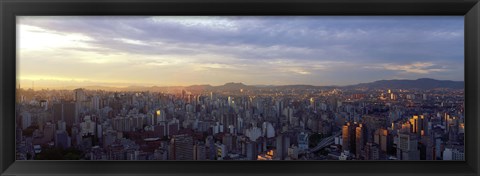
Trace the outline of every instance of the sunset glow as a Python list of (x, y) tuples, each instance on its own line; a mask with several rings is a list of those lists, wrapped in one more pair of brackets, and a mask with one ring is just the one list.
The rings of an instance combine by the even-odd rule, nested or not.
[(17, 77), (20, 85), (34, 85), (38, 88), (63, 88), (71, 86), (113, 86), (183, 86), (200, 84), (221, 85), (228, 82), (240, 82), (250, 85), (277, 85), (300, 84), (323, 85), (348, 85), (384, 79), (414, 79), (426, 77), (443, 80), (463, 80), (463, 17), (200, 17), (63, 17), (25, 17), (17, 17), (18, 63)]

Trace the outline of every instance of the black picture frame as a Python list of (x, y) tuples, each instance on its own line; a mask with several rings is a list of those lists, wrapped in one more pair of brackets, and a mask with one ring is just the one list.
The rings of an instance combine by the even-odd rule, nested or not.
[[(480, 97), (479, 92), (480, 24), (480, 5), (477, 0), (138, 0), (0, 0), (0, 33), (1, 37), (0, 82), (0, 169), (1, 175), (161, 175), (315, 175), (451, 175), (474, 176), (479, 175), (480, 142), (479, 131), (480, 124), (478, 119), (480, 110), (479, 105)], [(466, 122), (465, 161), (305, 161), (270, 161), (266, 162), (258, 161), (161, 161), (15, 161), (15, 131), (14, 127), (15, 119), (16, 39), (16, 23), (15, 17), (23, 15), (181, 15), (461, 15), (465, 17), (465, 95)]]

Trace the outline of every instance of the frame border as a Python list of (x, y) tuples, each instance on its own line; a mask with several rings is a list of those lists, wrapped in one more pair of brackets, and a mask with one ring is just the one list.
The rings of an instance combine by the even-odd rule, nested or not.
[[(99, 1), (91, 0), (0, 0), (0, 36), (1, 40), (0, 49), (0, 130), (0, 175), (154, 175), (310, 175), (414, 175), (452, 175), (479, 176), (480, 141), (479, 129), (480, 125), (478, 118), (480, 114), (479, 104), (480, 98), (479, 90), (480, 26), (480, 4), (478, 0), (326, 0), (212, 0), (103, 0)], [(281, 161), (224, 161), (220, 162), (210, 161), (15, 161), (15, 129), (15, 118), (10, 118), (15, 116), (16, 34), (16, 22), (15, 17), (21, 15), (178, 15), (461, 15), (465, 17), (465, 82), (466, 126), (465, 161)]]

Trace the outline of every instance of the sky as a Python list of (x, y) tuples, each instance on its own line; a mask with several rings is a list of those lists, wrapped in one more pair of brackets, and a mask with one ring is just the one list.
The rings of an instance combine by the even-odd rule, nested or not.
[(297, 84), (320, 85), (349, 85), (379, 80), (428, 78), (460, 81), (464, 81), (464, 16), (154, 16), (22, 16), (17, 18), (17, 79), (21, 87), (50, 88), (73, 86), (110, 86), (115, 87), (134, 86), (182, 86), (206, 84), (215, 85), (222, 85), (229, 82), (241, 82), (248, 85), (286, 85)]

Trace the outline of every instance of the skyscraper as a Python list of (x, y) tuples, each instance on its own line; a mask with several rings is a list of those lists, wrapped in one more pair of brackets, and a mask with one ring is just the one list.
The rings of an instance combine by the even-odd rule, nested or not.
[(76, 108), (75, 103), (71, 102), (62, 101), (61, 103), (57, 103), (53, 104), (53, 118), (54, 122), (57, 122), (62, 120), (66, 122), (66, 125), (71, 126), (75, 121), (76, 112)]
[(384, 129), (377, 129), (374, 134), (374, 142), (379, 145), (380, 149), (382, 152), (386, 152), (387, 151), (388, 143), (388, 130)]
[(365, 144), (366, 140), (366, 131), (364, 126), (363, 128), (363, 124), (359, 124), (358, 128), (357, 126), (355, 132), (356, 140), (355, 138), (356, 144), (355, 142), (356, 148), (356, 154), (357, 158), (360, 158), (363, 154)]
[(397, 135), (399, 139), (398, 138), (397, 157), (401, 160), (419, 160), (420, 158), (420, 153), (418, 149), (418, 141), (415, 135), (401, 133)]
[(80, 89), (82, 88), (78, 89), (75, 89), (74, 92), (74, 101), (77, 102), (82, 102), (86, 100), (86, 95), (84, 89)]
[(172, 160), (192, 160), (194, 159), (193, 140), (192, 136), (185, 134), (181, 134), (183, 135), (174, 135), (171, 140), (170, 144), (169, 159)]
[(379, 158), (380, 154), (379, 147), (377, 144), (370, 142), (368, 142), (365, 146), (365, 160), (377, 160), (381, 159)]
[(355, 127), (349, 122), (347, 122), (342, 128), (342, 149), (345, 150), (350, 151), (350, 153), (352, 153), (356, 152), (356, 148), (355, 137), (356, 139), (355, 132)]
[(197, 160), (206, 160), (207, 156), (207, 151), (206, 146), (204, 142), (196, 142), (194, 146), (194, 158), (192, 159)]

